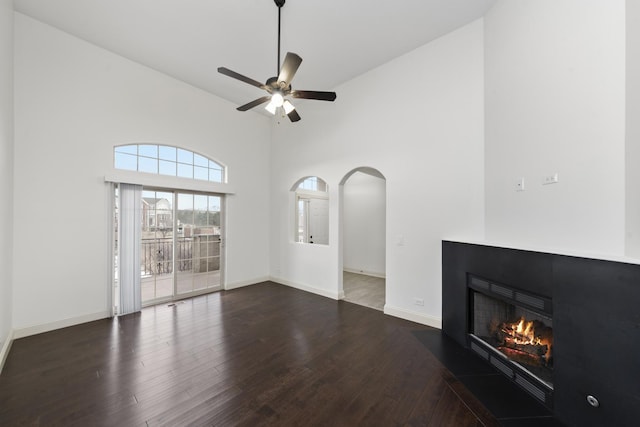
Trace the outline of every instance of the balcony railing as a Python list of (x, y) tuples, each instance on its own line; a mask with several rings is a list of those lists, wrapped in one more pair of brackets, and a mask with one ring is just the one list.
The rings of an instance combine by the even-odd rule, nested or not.
[[(220, 236), (216, 235), (204, 235), (186, 238), (177, 238), (175, 252), (177, 260), (176, 265), (178, 272), (199, 272), (219, 270)], [(173, 273), (173, 242), (172, 238), (155, 239), (142, 239), (141, 250), (141, 270), (142, 276), (169, 274)]]

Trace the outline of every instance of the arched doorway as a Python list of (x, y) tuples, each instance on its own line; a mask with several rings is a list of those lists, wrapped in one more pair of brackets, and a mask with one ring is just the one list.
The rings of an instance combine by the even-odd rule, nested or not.
[(360, 167), (349, 172), (341, 181), (341, 243), (342, 289), (345, 301), (362, 305), (382, 311), (386, 300), (386, 179), (376, 168)]

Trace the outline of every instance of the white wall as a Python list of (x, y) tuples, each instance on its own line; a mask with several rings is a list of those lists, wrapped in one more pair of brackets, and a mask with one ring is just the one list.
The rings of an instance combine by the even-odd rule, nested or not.
[(364, 273), (384, 277), (385, 273), (386, 223), (386, 184), (384, 179), (360, 172), (356, 172), (344, 183), (343, 196), (343, 268), (348, 271)]
[[(483, 23), (477, 21), (367, 73), (337, 88), (337, 101), (332, 104), (310, 101), (297, 103), (303, 120), (294, 125), (284, 122), (275, 128), (272, 148), (272, 164), (271, 273), (279, 281), (335, 298), (339, 296), (342, 271), (340, 239), (339, 183), (348, 172), (363, 166), (375, 168), (385, 176), (387, 197), (386, 244), (387, 313), (436, 325), (441, 321), (441, 239), (455, 237), (482, 238), (484, 221), (483, 160)], [(330, 245), (324, 246), (294, 244), (292, 240), (293, 208), (289, 189), (300, 177), (316, 175), (328, 182), (330, 197)], [(424, 298), (425, 306), (414, 305), (414, 298)]]
[(15, 58), (16, 139), (15, 143), (14, 328), (18, 329), (76, 319), (80, 320), (102, 315), (107, 312), (109, 252), (108, 208), (109, 192), (103, 178), (113, 167), (113, 145), (146, 141), (180, 146), (214, 158), (229, 166), (229, 179), (238, 193), (228, 199), (227, 260), (227, 283), (232, 285), (248, 283), (268, 277), (268, 232), (264, 219), (269, 202), (268, 191), (270, 123), (264, 116), (238, 113), (230, 103), (87, 43), (20, 14), (16, 14)]
[(626, 222), (627, 228), (626, 255), (632, 257), (640, 259), (640, 154), (640, 100), (640, 24), (640, 3), (636, 0), (626, 0), (626, 7), (626, 142)]
[[(486, 235), (488, 240), (508, 245), (549, 250), (569, 250), (584, 253), (622, 255), (624, 251), (625, 191), (625, 0), (600, 1), (596, 0), (525, 0), (517, 1), (499, 0), (485, 17)], [(559, 184), (541, 185), (543, 176), (559, 173)], [(525, 177), (525, 192), (515, 192), (518, 177)]]
[(0, 0), (0, 7), (0, 199), (3, 203), (0, 203), (0, 370), (2, 365), (1, 350), (5, 344), (12, 328), (12, 245), (13, 223), (12, 209), (13, 201), (13, 46), (13, 2), (9, 0)]

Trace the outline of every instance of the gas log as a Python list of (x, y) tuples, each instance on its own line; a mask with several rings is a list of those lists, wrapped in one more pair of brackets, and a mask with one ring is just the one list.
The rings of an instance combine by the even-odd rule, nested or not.
[(552, 337), (552, 329), (538, 320), (530, 321), (521, 318), (513, 322), (492, 322), (491, 328), (494, 338), (497, 342), (496, 346), (502, 353), (519, 362), (539, 366), (545, 366), (550, 362)]
[(512, 360), (526, 365), (539, 366), (545, 366), (544, 357), (542, 356), (507, 347), (503, 346), (500, 346), (496, 348), (501, 352), (507, 356)]
[(499, 346), (503, 346), (509, 348), (517, 350), (534, 355), (543, 356), (547, 353), (548, 349), (547, 345), (531, 343), (529, 337), (522, 336), (514, 332), (509, 333), (504, 330), (498, 330), (495, 334), (497, 341), (498, 339)]
[(514, 341), (511, 337), (503, 337), (505, 338), (499, 342), (503, 343), (499, 346), (512, 349), (529, 354), (540, 357), (544, 356), (547, 353), (548, 349), (547, 345), (537, 344), (519, 344)]

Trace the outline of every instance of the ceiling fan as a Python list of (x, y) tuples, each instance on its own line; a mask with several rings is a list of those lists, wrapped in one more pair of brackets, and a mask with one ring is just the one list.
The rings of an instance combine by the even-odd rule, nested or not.
[(225, 75), (265, 90), (269, 94), (236, 108), (239, 111), (246, 111), (269, 101), (265, 109), (275, 115), (280, 107), (293, 123), (301, 119), (294, 106), (286, 97), (330, 101), (336, 100), (336, 93), (319, 91), (297, 90), (292, 89), (291, 82), (303, 59), (296, 54), (288, 51), (281, 67), (280, 64), (280, 43), (281, 9), (287, 0), (273, 0), (278, 8), (278, 39), (277, 68), (278, 76), (269, 78), (264, 84), (233, 71), (224, 67), (218, 68), (218, 72)]

